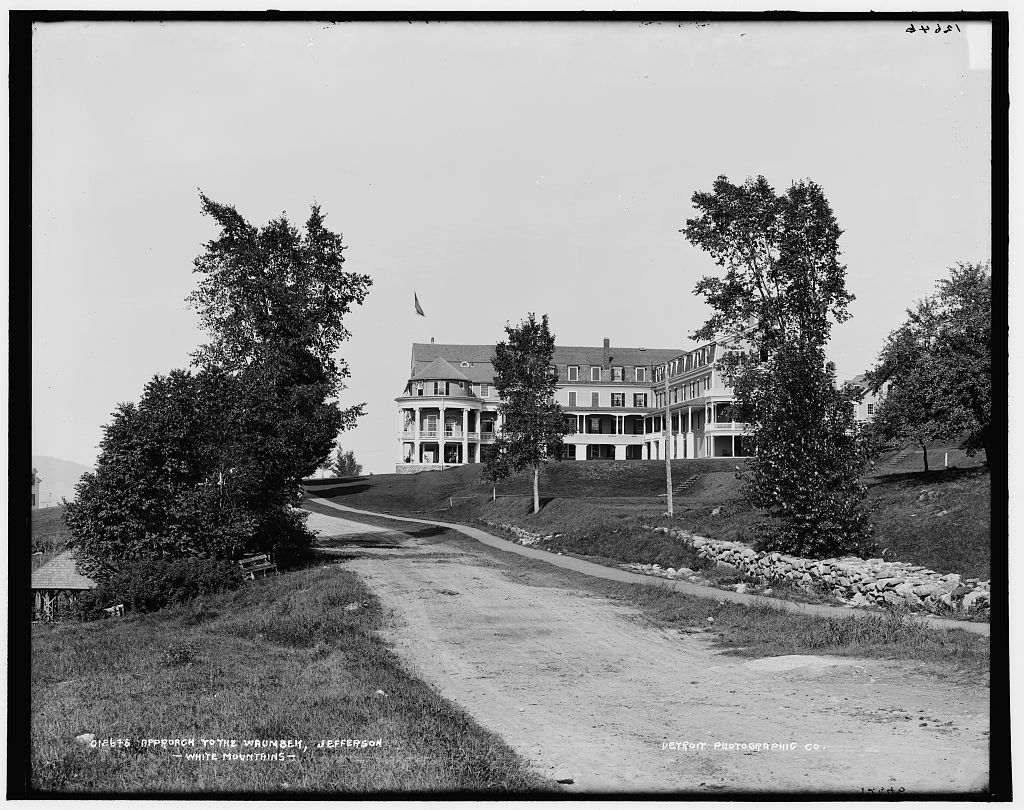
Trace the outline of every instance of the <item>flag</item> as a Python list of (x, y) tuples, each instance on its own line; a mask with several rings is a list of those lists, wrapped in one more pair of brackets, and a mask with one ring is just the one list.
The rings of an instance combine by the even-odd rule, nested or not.
[(416, 312), (421, 316), (426, 316), (418, 300), (418, 297), (414, 290), (414, 303)]

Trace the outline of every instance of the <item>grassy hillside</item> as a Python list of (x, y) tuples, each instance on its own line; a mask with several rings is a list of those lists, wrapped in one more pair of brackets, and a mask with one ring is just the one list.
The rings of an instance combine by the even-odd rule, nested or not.
[(32, 571), (35, 570), (65, 549), (71, 537), (69, 531), (62, 521), (63, 507), (59, 506), (31, 510)]
[[(309, 494), (329, 498), (350, 506), (407, 515), (420, 514), (448, 520), (511, 523), (537, 532), (562, 534), (546, 545), (556, 549), (626, 562), (641, 561), (673, 566), (700, 567), (691, 553), (676, 544), (668, 549), (662, 536), (643, 529), (641, 524), (669, 524), (711, 537), (751, 542), (759, 514), (742, 501), (736, 476), (737, 460), (677, 460), (672, 463), (674, 487), (697, 475), (699, 479), (685, 491), (674, 494), (674, 519), (664, 518), (664, 461), (594, 462), (565, 462), (546, 466), (541, 477), (542, 511), (532, 515), (531, 480), (524, 472), (498, 486), (498, 500), (491, 503), (491, 485), (481, 481), (480, 464), (411, 475), (384, 475), (307, 487)], [(880, 552), (884, 557), (978, 578), (990, 577), (990, 475), (980, 466), (940, 470), (927, 476), (920, 472), (891, 473), (893, 467), (880, 464), (873, 476), (866, 478)]]
[[(32, 636), (32, 788), (46, 792), (320, 792), (337, 793), (512, 791), (548, 789), (505, 744), (400, 666), (398, 659), (377, 638), (383, 619), (379, 603), (353, 574), (333, 566), (296, 571), (249, 585), (240, 590), (147, 615), (82, 624), (34, 625)], [(171, 756), (184, 751), (139, 747), (140, 738), (305, 740), (294, 761), (191, 761)], [(133, 741), (129, 749), (94, 749), (74, 741), (82, 733)], [(314, 748), (318, 740), (381, 740), (381, 747)], [(252, 752), (256, 749), (212, 747), (204, 750), (223, 753)]]

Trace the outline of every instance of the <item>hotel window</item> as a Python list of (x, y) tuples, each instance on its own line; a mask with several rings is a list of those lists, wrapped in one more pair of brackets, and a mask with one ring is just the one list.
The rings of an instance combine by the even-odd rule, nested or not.
[(573, 407), (577, 406), (577, 393), (571, 390), (568, 394), (568, 406)]
[(569, 366), (567, 370), (568, 378), (569, 381), (578, 381), (579, 377), (579, 366)]
[(433, 384), (433, 391), (434, 395), (448, 395), (448, 386), (447, 382), (441, 382), (435, 381)]
[(624, 378), (624, 367), (612, 367), (612, 382), (617, 381), (621, 382)]
[(874, 404), (867, 404), (867, 414), (869, 415), (873, 415), (874, 413)]
[(489, 384), (480, 384), (480, 396), (483, 397), (489, 396)]
[(635, 382), (646, 382), (646, 367), (635, 367)]
[(424, 387), (422, 383), (418, 383), (416, 387), (416, 396), (423, 396), (424, 394)]
[(590, 377), (591, 381), (601, 381), (601, 366), (592, 366), (590, 370)]
[(672, 390), (673, 403), (677, 403), (679, 400), (679, 388), (675, 386)]
[(611, 407), (625, 407), (625, 393), (614, 393), (614, 391), (611, 395)]
[(591, 397), (591, 407), (599, 407), (599, 392), (592, 392)]
[(589, 421), (589, 433), (600, 433), (601, 429), (600, 422), (600, 417), (591, 417)]
[(647, 393), (634, 393), (633, 397), (633, 401), (634, 407), (641, 408), (647, 408)]

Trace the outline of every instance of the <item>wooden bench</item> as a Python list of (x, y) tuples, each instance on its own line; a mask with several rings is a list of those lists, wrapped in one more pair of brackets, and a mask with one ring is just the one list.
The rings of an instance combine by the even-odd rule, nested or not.
[(271, 574), (277, 575), (279, 573), (276, 564), (271, 559), (270, 554), (262, 554), (240, 559), (238, 563), (241, 568), (245, 578), (253, 581)]

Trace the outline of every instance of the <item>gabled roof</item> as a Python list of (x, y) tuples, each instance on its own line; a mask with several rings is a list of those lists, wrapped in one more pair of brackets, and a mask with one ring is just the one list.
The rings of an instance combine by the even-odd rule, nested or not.
[(455, 368), (445, 359), (438, 357), (415, 371), (410, 378), (411, 381), (420, 380), (455, 380), (465, 382), (471, 382), (470, 378), (466, 374)]
[(97, 583), (88, 577), (78, 572), (72, 549), (61, 553), (32, 573), (31, 582), (31, 589), (52, 589), (83, 590), (95, 588)]

